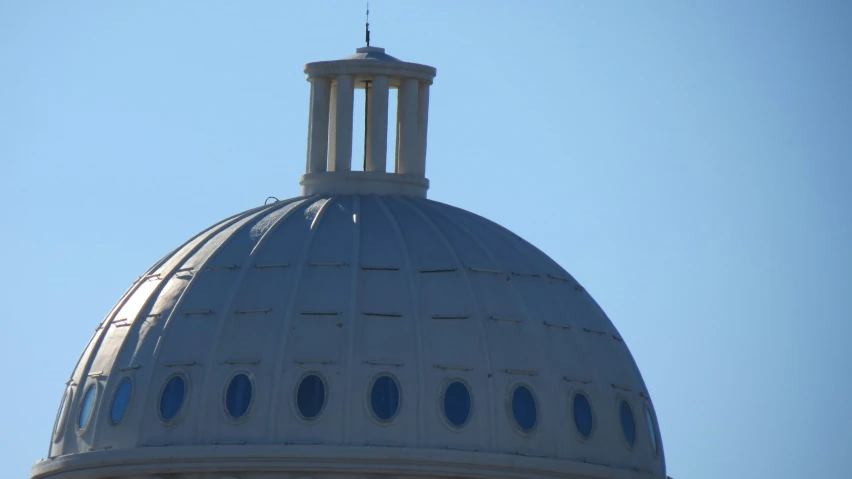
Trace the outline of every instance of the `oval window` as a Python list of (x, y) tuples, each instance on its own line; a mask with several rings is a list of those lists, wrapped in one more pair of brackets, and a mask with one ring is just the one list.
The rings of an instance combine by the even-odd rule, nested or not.
[(459, 381), (454, 381), (446, 387), (444, 392), (443, 403), (444, 414), (449, 423), (457, 427), (462, 427), (467, 421), (470, 415), (471, 407), (471, 397), (468, 389), (466, 385)]
[(129, 404), (132, 390), (132, 384), (129, 378), (124, 378), (120, 383), (114, 395), (111, 408), (111, 413), (110, 417), (113, 424), (118, 424), (123, 417)]
[(321, 413), (324, 405), (325, 397), (325, 386), (323, 381), (318, 375), (312, 374), (303, 378), (300, 383), (297, 392), (297, 408), (300, 415), (307, 419), (314, 419)]
[(231, 418), (238, 419), (246, 414), (251, 404), (253, 393), (253, 387), (251, 379), (245, 374), (241, 373), (234, 376), (231, 380), (226, 391), (225, 403), (227, 412)]
[(78, 428), (82, 430), (86, 427), (90, 419), (93, 409), (95, 398), (95, 385), (90, 385), (86, 390), (80, 409), (78, 421)]
[(396, 382), (391, 376), (381, 376), (375, 380), (371, 389), (370, 398), (371, 409), (377, 418), (383, 421), (389, 421), (395, 416), (398, 410), (400, 401), (399, 390)]
[(60, 406), (55, 421), (53, 433), (55, 438), (59, 438), (59, 433), (61, 429), (64, 425), (72, 395), (70, 389), (66, 389), (63, 395)]
[(525, 386), (517, 386), (513, 392), (512, 397), (512, 411), (514, 420), (517, 425), (522, 431), (527, 432), (531, 431), (536, 426), (537, 420), (537, 410), (536, 401), (530, 389)]
[(175, 375), (168, 380), (161, 394), (159, 409), (160, 414), (163, 419), (168, 421), (174, 418), (180, 412), (185, 396), (186, 388), (184, 378), (179, 375)]
[(591, 434), (593, 429), (593, 418), (592, 409), (589, 401), (585, 394), (581, 393), (577, 393), (574, 397), (573, 402), (573, 417), (577, 430), (584, 438), (588, 438)]
[(647, 406), (645, 409), (645, 416), (648, 428), (650, 440), (654, 454), (659, 454), (658, 450), (657, 437), (656, 431), (650, 410)]
[(620, 402), (620, 413), (619, 411), (621, 425), (624, 438), (628, 445), (632, 447), (634, 445), (636, 437), (636, 428), (635, 421), (632, 409), (625, 399)]

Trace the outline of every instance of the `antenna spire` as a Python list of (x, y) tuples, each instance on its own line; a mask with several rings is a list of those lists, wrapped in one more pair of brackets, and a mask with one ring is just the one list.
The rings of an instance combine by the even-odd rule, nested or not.
[(366, 44), (369, 48), (370, 44), (370, 40), (369, 19), (369, 2), (367, 2), (366, 17), (366, 23), (365, 27), (366, 33)]

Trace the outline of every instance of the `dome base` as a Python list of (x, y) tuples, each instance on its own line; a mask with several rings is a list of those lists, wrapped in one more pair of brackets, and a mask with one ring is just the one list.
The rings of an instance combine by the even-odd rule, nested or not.
[(445, 477), (504, 479), (632, 479), (660, 477), (650, 473), (594, 464), (583, 461), (550, 459), (514, 454), (486, 454), (479, 452), (438, 449), (410, 449), (373, 446), (276, 445), (215, 445), (211, 446), (162, 446), (121, 450), (108, 450), (62, 456), (37, 463), (31, 470), (31, 479), (91, 479), (157, 477), (167, 475), (171, 478), (198, 478), (198, 474), (213, 473), (244, 478), (272, 472), (283, 478), (333, 477), (339, 475), (340, 479), (381, 474), (421, 479)]

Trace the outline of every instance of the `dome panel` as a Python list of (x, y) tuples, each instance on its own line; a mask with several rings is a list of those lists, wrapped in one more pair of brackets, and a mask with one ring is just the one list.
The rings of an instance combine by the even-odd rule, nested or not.
[(485, 246), (478, 239), (427, 204), (423, 208), (459, 254), (466, 268), (470, 283), (480, 311), (480, 319), (484, 324), (484, 329), (489, 347), (500, 354), (492, 355), (491, 364), (499, 371), (514, 371), (526, 375), (537, 375), (542, 367), (546, 367), (546, 361), (537, 345), (541, 339), (537, 325), (532, 324), (522, 298), (518, 295), (510, 274)]
[[(367, 317), (384, 318), (402, 317), (402, 313), (412, 311), (412, 288), (408, 277), (407, 256), (402, 243), (387, 212), (375, 197), (364, 197), (360, 204), (358, 232), (359, 244), (358, 268), (356, 283), (357, 312)], [(407, 322), (412, 320), (411, 314), (404, 318)]]
[(450, 246), (446, 242), (443, 237), (426, 218), (420, 210), (405, 199), (389, 197), (380, 200), (387, 206), (405, 241), (413, 269), (421, 273), (438, 273), (448, 270), (455, 269), (458, 265)]
[(389, 199), (382, 200), (387, 205), (406, 246), (412, 274), (415, 278), (418, 297), (418, 304), (422, 316), (438, 320), (453, 320), (469, 318), (473, 313), (474, 309), (463, 274), (464, 267), (452, 251), (445, 238), (424, 220), (411, 206), (404, 204), (402, 199)]
[(360, 209), (358, 217), (360, 225), (359, 234), (359, 262), (362, 267), (376, 270), (393, 269), (399, 270), (404, 261), (401, 243), (386, 205), (376, 196), (364, 196), (360, 202)]

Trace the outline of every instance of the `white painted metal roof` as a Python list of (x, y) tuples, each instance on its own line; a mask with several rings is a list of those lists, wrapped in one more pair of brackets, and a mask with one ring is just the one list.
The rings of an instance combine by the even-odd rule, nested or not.
[[(71, 403), (49, 451), (52, 458), (96, 450), (108, 454), (152, 454), (151, 447), (170, 457), (177, 446), (256, 445), (375, 446), (428, 451), (454, 449), (476, 454), (521, 455), (554, 459), (567, 471), (593, 464), (603, 474), (634, 469), (662, 476), (664, 461), (654, 454), (642, 413), (650, 404), (642, 378), (622, 338), (601, 309), (577, 281), (542, 252), (499, 225), (460, 209), (422, 198), (366, 195), (333, 197), (299, 197), (244, 212), (211, 226), (171, 253), (138, 279), (95, 331), (70, 380)], [(385, 371), (397, 379), (400, 391), (399, 414), (388, 424), (377, 423), (368, 411), (369, 380)], [(441, 413), (440, 387), (456, 377), (471, 387), (472, 414), (464, 428), (451, 428)], [(317, 420), (304, 420), (294, 407), (294, 392), (301, 377), (315, 371), (327, 382), (327, 403)], [(256, 393), (246, 418), (235, 422), (226, 415), (222, 399), (229, 378), (241, 370), (252, 375)], [(158, 404), (165, 381), (177, 372), (188, 378), (187, 398), (176, 420), (166, 423), (158, 417)], [(537, 400), (538, 420), (532, 432), (520, 431), (511, 418), (511, 388), (518, 383), (527, 385)], [(576, 433), (569, 402), (576, 390), (588, 395), (594, 411), (594, 431), (588, 440)], [(124, 378), (131, 378), (134, 390), (125, 416), (115, 425), (109, 418), (114, 391)], [(618, 399), (627, 399), (636, 417), (636, 443), (632, 448), (625, 446), (618, 417)], [(91, 422), (80, 432), (77, 421), (83, 391), (94, 384), (96, 393)], [(49, 471), (50, 460), (33, 471)]]
[(357, 49), (355, 54), (343, 58), (342, 60), (367, 60), (386, 61), (399, 62), (400, 60), (386, 53), (384, 49), (380, 47), (371, 47), (367, 46), (365, 47), (361, 47)]

